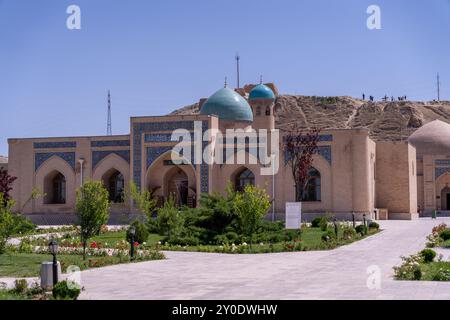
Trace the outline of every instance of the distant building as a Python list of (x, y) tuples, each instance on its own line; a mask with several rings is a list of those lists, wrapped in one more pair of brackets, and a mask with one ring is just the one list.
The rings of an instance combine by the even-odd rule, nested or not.
[[(274, 84), (260, 85), (234, 90), (226, 87), (219, 90), (208, 99), (201, 99), (200, 114), (153, 117), (131, 117), (129, 135), (52, 138), (9, 139), (10, 174), (17, 176), (12, 194), (18, 206), (23, 206), (34, 188), (39, 188), (46, 193), (45, 197), (30, 202), (25, 208), (25, 213), (50, 214), (74, 213), (76, 189), (87, 179), (102, 180), (110, 195), (112, 213), (127, 213), (131, 211), (130, 203), (124, 203), (122, 194), (130, 181), (134, 181), (140, 188), (151, 191), (161, 204), (173, 194), (180, 205), (196, 206), (202, 193), (223, 192), (230, 181), (238, 191), (248, 184), (253, 184), (265, 189), (273, 201), (272, 206), (278, 218), (284, 217), (285, 203), (295, 201), (295, 184), (285, 154), (280, 150), (279, 171), (274, 175), (261, 175), (262, 164), (254, 162), (247, 164), (193, 164), (189, 163), (175, 164), (171, 156), (173, 147), (178, 143), (171, 140), (172, 130), (183, 129), (189, 134), (193, 134), (195, 121), (200, 122), (202, 133), (212, 128), (210, 140), (202, 143), (202, 151), (208, 150), (208, 144), (223, 142), (226, 150), (237, 150), (226, 141), (225, 129), (266, 130), (276, 129), (274, 105), (278, 94)], [(372, 141), (367, 128), (327, 130), (320, 131), (319, 151), (314, 155), (314, 160), (302, 205), (304, 219), (310, 219), (317, 215), (330, 213), (340, 218), (350, 219), (353, 212), (359, 219), (364, 214), (372, 217), (376, 208), (388, 209), (390, 219), (412, 219), (418, 217), (418, 205), (425, 210), (450, 210), (450, 125), (438, 121), (423, 127), (407, 141)], [(255, 156), (247, 144), (239, 152), (244, 152), (249, 159)], [(218, 130), (224, 134), (223, 138), (217, 135)]]
[(4, 170), (8, 170), (8, 158), (3, 156), (0, 156), (0, 169)]

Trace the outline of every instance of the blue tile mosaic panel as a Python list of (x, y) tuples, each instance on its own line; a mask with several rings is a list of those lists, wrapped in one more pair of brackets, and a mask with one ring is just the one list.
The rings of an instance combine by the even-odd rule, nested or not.
[(450, 172), (450, 167), (442, 167), (438, 168), (435, 168), (435, 179), (437, 179), (444, 174), (448, 172)]
[(165, 146), (161, 147), (148, 147), (147, 150), (147, 161), (146, 168), (148, 169), (155, 160), (160, 156), (170, 150), (172, 150), (172, 147), (168, 146)]
[(68, 163), (72, 168), (73, 169), (75, 169), (75, 152), (50, 152), (46, 153), (35, 153), (35, 171), (37, 171), (42, 164), (49, 159), (54, 156), (60, 157), (60, 158)]
[(91, 141), (91, 147), (125, 147), (130, 146), (130, 141), (128, 140), (102, 140), (100, 141)]
[[(325, 135), (324, 133), (323, 135), (319, 135), (318, 138), (318, 142), (332, 142), (333, 140), (333, 135), (329, 134)], [(286, 137), (283, 137), (283, 142), (287, 141), (286, 140)]]
[[(322, 156), (331, 166), (332, 163), (332, 157), (331, 150), (331, 146), (319, 146), (316, 152), (316, 154), (318, 154)], [(285, 150), (285, 155), (284, 153), (285, 159), (285, 165), (287, 164), (290, 158), (290, 157), (289, 153)]]
[(119, 156), (129, 163), (130, 163), (130, 151), (128, 150), (110, 150), (108, 151), (92, 151), (92, 169), (93, 169), (97, 166), (99, 162), (111, 154), (115, 154)]
[(67, 141), (65, 142), (35, 142), (33, 143), (33, 147), (36, 149), (44, 149), (63, 148), (75, 148), (76, 146), (76, 142), (72, 141)]
[[(141, 184), (142, 154), (142, 149), (141, 140), (142, 134), (146, 133), (151, 134), (154, 132), (165, 131), (172, 131), (178, 129), (184, 129), (190, 131), (194, 130), (194, 120), (190, 121), (176, 121), (158, 122), (136, 123), (133, 124), (133, 165), (133, 180), (139, 188)], [(208, 121), (202, 121), (202, 128), (203, 132), (207, 130), (208, 126)], [(147, 165), (149, 165), (149, 161), (147, 161)], [(160, 137), (162, 140), (163, 138), (161, 135)], [(169, 139), (170, 142), (170, 136)]]
[(438, 165), (446, 166), (450, 166), (450, 159), (438, 159), (440, 160), (435, 160), (435, 164)]

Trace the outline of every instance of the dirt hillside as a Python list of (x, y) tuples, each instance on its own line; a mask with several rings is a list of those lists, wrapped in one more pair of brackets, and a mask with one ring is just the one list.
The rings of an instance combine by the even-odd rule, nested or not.
[[(294, 122), (298, 123), (305, 127), (318, 127), (323, 129), (344, 128), (356, 128), (365, 127), (369, 129), (371, 137), (375, 140), (392, 140), (405, 139), (418, 128), (431, 121), (438, 119), (450, 123), (450, 101), (444, 101), (421, 102), (409, 101), (379, 102), (370, 102), (345, 96), (341, 97), (325, 97), (281, 95), (276, 99), (275, 112), (277, 127), (282, 128)], [(197, 103), (174, 111), (172, 114), (195, 114), (199, 112)]]

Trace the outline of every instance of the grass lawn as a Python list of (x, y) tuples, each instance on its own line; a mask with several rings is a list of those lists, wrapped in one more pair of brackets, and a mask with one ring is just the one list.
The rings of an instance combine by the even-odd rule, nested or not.
[(23, 295), (18, 294), (8, 290), (0, 290), (0, 300), (26, 300), (26, 297)]
[(235, 250), (230, 250), (230, 246), (214, 245), (184, 246), (170, 246), (163, 245), (159, 247), (161, 250), (174, 251), (206, 252), (225, 253), (231, 253), (248, 254), (278, 252), (301, 251), (324, 250), (329, 250), (358, 241), (375, 234), (379, 232), (378, 230), (372, 230), (366, 235), (347, 240), (342, 238), (342, 230), (339, 230), (339, 240), (326, 243), (322, 240), (322, 236), (325, 232), (318, 228), (307, 228), (302, 230), (301, 238), (301, 242), (291, 241), (270, 244), (268, 243), (254, 243), (252, 247), (246, 246), (238, 245)]
[[(433, 281), (437, 279), (434, 279), (435, 275), (439, 273), (440, 270), (446, 272), (449, 276), (450, 274), (450, 262), (432, 262), (430, 263), (423, 263), (421, 264), (422, 276), (421, 280), (429, 281)], [(450, 281), (450, 277), (449, 277), (447, 281)]]
[[(0, 277), (34, 277), (39, 276), (42, 261), (52, 261), (52, 256), (43, 254), (15, 253), (7, 253), (0, 255)], [(90, 256), (84, 261), (82, 255), (58, 255), (58, 260), (61, 264), (62, 272), (64, 273), (69, 265), (77, 265), (82, 270), (90, 268), (94, 268), (123, 263), (128, 263), (130, 262), (128, 257), (107, 256), (105, 257), (94, 257)]]

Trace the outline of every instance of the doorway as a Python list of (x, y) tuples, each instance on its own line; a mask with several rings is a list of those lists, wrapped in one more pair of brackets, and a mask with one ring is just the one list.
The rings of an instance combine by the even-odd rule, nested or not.
[(450, 210), (450, 193), (447, 193), (446, 196), (446, 210)]

